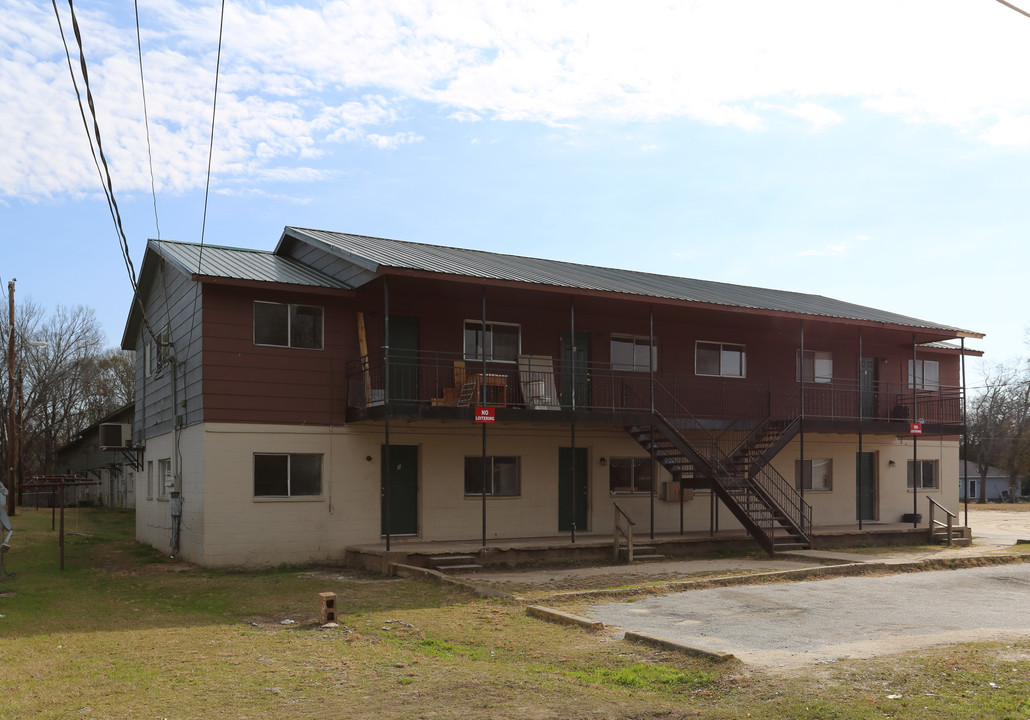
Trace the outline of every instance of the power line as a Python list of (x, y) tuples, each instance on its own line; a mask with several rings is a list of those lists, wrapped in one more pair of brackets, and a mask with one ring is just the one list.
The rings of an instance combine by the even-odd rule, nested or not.
[(98, 171), (111, 216), (117, 232), (120, 249), (137, 305), (142, 315), (143, 322), (147, 330), (153, 335), (142, 304), (138, 297), (135, 272), (116, 199), (109, 167), (102, 146), (101, 134), (94, 101), (89, 83), (87, 63), (84, 53), (81, 32), (74, 9), (72, 0), (68, 0), (68, 4), (79, 55), (82, 76), (93, 126), (91, 130), (82, 102), (82, 98), (75, 75), (68, 45), (56, 0), (52, 0), (52, 5), (55, 12), (62, 41), (66, 54), (67, 63), (93, 159)]
[(1005, 0), (996, 0), (1000, 3), (1021, 14), (1025, 16), (1030, 17), (1030, 13), (1029, 13), (1010, 3)]
[(149, 132), (149, 121), (146, 98), (141, 37), (138, 6), (138, 0), (134, 0), (136, 29), (142, 99), (144, 114), (144, 122), (148, 153), (155, 222), (157, 239), (161, 239), (161, 234), (158, 216), (158, 212), (151, 140)]

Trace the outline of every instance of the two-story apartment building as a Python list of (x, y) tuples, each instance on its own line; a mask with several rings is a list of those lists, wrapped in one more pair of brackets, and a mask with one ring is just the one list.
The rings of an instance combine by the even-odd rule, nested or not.
[(822, 527), (899, 522), (924, 511), (924, 495), (955, 510), (958, 445), (962, 424), (961, 359), (965, 341), (978, 333), (819, 296), (454, 248), (287, 227), (273, 252), (162, 241), (149, 242), (121, 346), (138, 351), (135, 440), (146, 447), (136, 492), (138, 539), (207, 565), (254, 565), (340, 559), (350, 545), (462, 540), (488, 544), (515, 538), (580, 538), (612, 534), (613, 503), (656, 533), (684, 533), (710, 527), (715, 508), (723, 508), (723, 525), (746, 529), (765, 550), (809, 545)]

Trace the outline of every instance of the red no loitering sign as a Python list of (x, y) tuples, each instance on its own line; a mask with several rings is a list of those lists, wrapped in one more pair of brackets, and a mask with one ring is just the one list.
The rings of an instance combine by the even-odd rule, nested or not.
[(476, 407), (475, 421), (478, 423), (490, 423), (495, 422), (494, 408), (490, 407)]
[(923, 431), (923, 423), (919, 422), (911, 422), (910, 425), (910, 435), (921, 435)]

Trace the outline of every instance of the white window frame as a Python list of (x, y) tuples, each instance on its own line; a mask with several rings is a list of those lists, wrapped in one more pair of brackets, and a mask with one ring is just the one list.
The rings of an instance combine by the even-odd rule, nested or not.
[(154, 369), (153, 354), (153, 344), (150, 340), (144, 343), (144, 351), (143, 355), (144, 365), (144, 377), (148, 378), (152, 377)]
[[(516, 363), (521, 351), (521, 324), (490, 321), (485, 322), (486, 330), (484, 342), (485, 348), (480, 348), (478, 344), (470, 349), (468, 333), (471, 329), (477, 334), (483, 332), (483, 320), (465, 319), (462, 327), (463, 345), (463, 358), (467, 361), (483, 361), (483, 351), (487, 353), (486, 362), (509, 363)], [(515, 328), (517, 342), (514, 356), (509, 359), (496, 357), (494, 351), (494, 328), (502, 328)]]
[[(695, 375), (709, 377), (719, 377), (738, 378), (745, 379), (747, 376), (747, 357), (746, 345), (738, 343), (729, 343), (714, 341), (707, 341), (697, 340), (695, 343)], [(719, 351), (719, 373), (714, 373), (700, 372), (698, 368), (698, 351), (702, 345), (718, 347)], [(740, 364), (740, 374), (726, 372), (727, 367), (725, 363), (727, 348), (739, 348)]]
[(913, 383), (913, 359), (908, 359), (908, 373), (907, 380), (909, 389), (927, 390), (936, 391), (940, 389), (940, 365), (939, 361), (927, 360), (916, 360), (914, 384)]
[[(281, 500), (301, 498), (306, 499), (319, 499), (323, 496), (324, 488), (324, 455), (320, 453), (284, 453), (262, 452), (253, 454), (253, 461), (252, 465), (253, 477), (252, 492), (255, 500)], [(258, 457), (283, 457), (287, 458), (286, 467), (286, 494), (257, 494)], [(317, 457), (319, 465), (318, 472), (318, 493), (302, 492), (294, 492), (293, 483), (293, 464), (298, 456), (311, 457)]]
[(832, 382), (833, 376), (833, 362), (832, 353), (824, 351), (805, 350), (802, 357), (802, 351), (798, 349), (796, 357), (796, 380), (811, 383), (823, 384)]
[[(650, 494), (655, 481), (651, 474), (651, 457), (612, 457), (608, 459), (609, 469), (609, 490), (611, 495)], [(612, 485), (612, 472), (617, 465), (627, 464), (630, 474), (630, 489), (615, 489)], [(646, 467), (649, 482), (649, 486), (645, 489), (638, 488), (637, 477), (637, 471)]]
[[(297, 303), (286, 303), (255, 300), (254, 305), (252, 334), (254, 345), (265, 347), (286, 347), (295, 349), (314, 350), (324, 350), (325, 344), (325, 312), (323, 306)], [(257, 305), (265, 305), (285, 307), (287, 312), (286, 343), (258, 342), (258, 316)], [(319, 335), (317, 339), (317, 346), (294, 344), (293, 329), (294, 318), (297, 312), (301, 308), (318, 311), (319, 319)]]
[[(833, 466), (832, 459), (826, 458), (806, 458), (802, 461), (799, 457), (794, 463), (795, 471), (795, 487), (806, 492), (833, 492)], [(803, 465), (807, 472), (807, 478), (802, 473)], [(820, 483), (816, 485), (816, 478), (820, 478)]]
[[(657, 340), (652, 344), (650, 337), (646, 336), (613, 333), (610, 338), (609, 351), (609, 359), (612, 371), (642, 372), (657, 371), (657, 365), (658, 349)], [(629, 345), (631, 358), (629, 362), (616, 362), (616, 344)], [(648, 354), (650, 358), (650, 368), (648, 364)]]
[[(521, 497), (521, 458), (517, 456), (487, 456), (489, 484), (486, 495), (490, 497), (499, 497), (504, 498)], [(483, 456), (465, 456), (463, 468), (463, 489), (466, 497), (482, 497), (483, 491), (469, 491), (469, 482), (471, 478), (476, 484), (482, 484), (482, 467), (471, 469), (473, 473), (478, 470), (478, 477), (472, 478), (470, 474), (469, 461), (482, 462)], [(513, 461), (515, 472), (515, 492), (497, 492), (499, 475), (502, 471), (498, 461), (502, 461), (506, 465), (510, 465), (509, 461)]]
[(159, 500), (168, 500), (174, 485), (174, 476), (172, 472), (171, 462), (171, 458), (158, 459), (157, 486), (157, 496)]
[[(915, 461), (919, 464), (920, 470), (920, 481), (919, 490), (938, 490), (940, 486), (939, 475), (939, 461), (935, 459), (922, 459)], [(906, 471), (906, 487), (910, 492), (913, 488), (913, 461), (908, 459)], [(927, 485), (926, 473), (927, 468), (931, 469), (932, 478), (931, 479), (932, 484)]]

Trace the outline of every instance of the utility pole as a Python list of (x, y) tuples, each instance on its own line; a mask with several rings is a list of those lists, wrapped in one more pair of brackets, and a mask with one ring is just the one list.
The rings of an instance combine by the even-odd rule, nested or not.
[(15, 303), (14, 296), (16, 278), (8, 282), (9, 308), (8, 384), (7, 402), (8, 410), (8, 447), (5, 472), (5, 484), (8, 490), (7, 499), (7, 514), (12, 517), (15, 513), (15, 500), (16, 484), (15, 477), (18, 454), (19, 433), (16, 419), (15, 386)]

